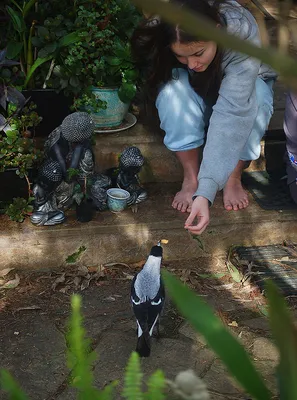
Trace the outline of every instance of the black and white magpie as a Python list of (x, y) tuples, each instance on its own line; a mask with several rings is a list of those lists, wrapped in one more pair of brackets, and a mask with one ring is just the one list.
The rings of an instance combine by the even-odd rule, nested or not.
[(157, 245), (153, 246), (147, 259), (142, 269), (133, 279), (131, 287), (131, 300), (133, 309), (137, 323), (137, 333), (138, 337), (136, 351), (142, 357), (147, 357), (150, 355), (151, 347), (151, 337), (155, 327), (159, 335), (159, 319), (165, 300), (165, 292), (164, 285), (161, 278), (160, 271), (162, 261), (163, 251), (160, 241)]

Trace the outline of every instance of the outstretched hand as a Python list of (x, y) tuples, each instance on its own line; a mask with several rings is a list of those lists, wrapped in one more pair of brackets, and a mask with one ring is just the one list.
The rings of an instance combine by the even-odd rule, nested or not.
[[(186, 229), (193, 234), (198, 235), (202, 234), (208, 225), (210, 220), (209, 213), (209, 200), (201, 196), (197, 196), (192, 205), (191, 212), (185, 223), (185, 229)], [(197, 220), (196, 226), (195, 223), (196, 218)]]

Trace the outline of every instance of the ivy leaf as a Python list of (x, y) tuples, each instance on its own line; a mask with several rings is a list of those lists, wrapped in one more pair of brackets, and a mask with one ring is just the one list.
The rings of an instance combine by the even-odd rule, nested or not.
[(48, 44), (41, 49), (38, 53), (38, 57), (41, 58), (45, 58), (49, 56), (55, 52), (57, 48), (57, 43), (55, 42)]
[(136, 85), (131, 83), (123, 83), (119, 89), (118, 94), (118, 95), (120, 99), (123, 103), (130, 103), (132, 99), (133, 99), (136, 93)]
[(18, 42), (12, 41), (7, 44), (7, 58), (9, 59), (13, 59), (18, 56), (21, 52), (23, 48), (23, 44), (22, 42)]

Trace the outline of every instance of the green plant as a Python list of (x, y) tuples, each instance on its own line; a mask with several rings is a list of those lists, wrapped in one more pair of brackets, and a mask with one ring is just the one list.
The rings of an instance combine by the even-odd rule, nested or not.
[(75, 98), (73, 103), (72, 108), (73, 109), (77, 111), (84, 110), (89, 110), (93, 112), (97, 112), (102, 109), (106, 109), (106, 102), (96, 98), (95, 94), (90, 91), (92, 90), (86, 90), (86, 92), (80, 96)]
[(6, 216), (7, 214), (11, 220), (17, 222), (23, 222), (27, 215), (28, 215), (33, 212), (33, 207), (31, 204), (34, 199), (33, 197), (29, 197), (28, 199), (20, 198), (14, 198), (12, 203), (8, 206), (5, 212)]
[[(29, 0), (22, 2), (15, 0), (10, 0), (10, 4), (6, 6), (6, 10), (10, 18), (10, 28), (6, 36), (8, 37), (7, 44), (8, 57), (11, 59), (19, 59), (24, 78), (23, 86), (26, 87), (29, 83), (32, 88), (34, 85), (32, 78), (36, 70), (51, 60), (43, 85), (45, 87), (47, 81), (50, 77), (61, 50), (79, 40), (78, 32), (71, 29), (73, 24), (59, 15), (52, 19), (46, 20), (42, 26), (39, 21), (38, 8), (39, 6), (37, 0)], [(51, 31), (47, 28), (51, 25)], [(36, 57), (36, 49), (38, 53)]]
[(22, 178), (27, 175), (30, 168), (42, 159), (42, 151), (36, 148), (34, 139), (30, 137), (31, 133), (27, 128), (35, 128), (41, 120), (34, 110), (36, 105), (31, 104), (24, 108), (18, 116), (16, 115), (17, 107), (15, 104), (9, 104), (7, 111), (7, 121), (5, 118), (5, 127), (0, 132), (0, 172), (10, 168), (16, 168), (16, 174)]
[[(7, 49), (0, 50), (0, 108), (6, 111), (8, 102), (13, 103), (17, 105), (20, 110), (25, 104), (25, 98), (22, 94), (13, 84), (13, 77), (17, 71), (18, 62), (12, 60), (6, 59), (7, 53)], [(4, 116), (0, 114), (0, 126), (5, 123)]]
[[(90, 0), (76, 0), (76, 17), (74, 23), (75, 28), (79, 31), (80, 40), (66, 50), (63, 56), (63, 63), (53, 72), (52, 80), (59, 78), (59, 85), (52, 84), (64, 88), (65, 92), (74, 94), (75, 98), (74, 107), (78, 109), (84, 107), (90, 110), (95, 108), (95, 98), (91, 93), (92, 87), (105, 86), (119, 87), (119, 96), (123, 102), (129, 102), (135, 96), (138, 72), (133, 62), (129, 42), (130, 35), (139, 18), (139, 14), (128, 0), (112, 0), (108, 2), (102, 0), (94, 2)], [(105, 103), (99, 102), (96, 106), (96, 111), (104, 107)]]

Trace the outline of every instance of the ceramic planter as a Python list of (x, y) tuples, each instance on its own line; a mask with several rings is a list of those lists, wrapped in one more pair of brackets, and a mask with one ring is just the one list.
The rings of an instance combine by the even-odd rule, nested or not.
[(96, 128), (101, 128), (106, 127), (110, 128), (119, 126), (122, 122), (128, 111), (130, 103), (124, 103), (119, 99), (118, 94), (118, 88), (98, 88), (94, 87), (92, 90), (96, 97), (103, 101), (106, 101), (107, 105), (107, 109), (103, 109), (96, 113), (93, 113), (92, 116)]
[(49, 89), (34, 89), (32, 90), (24, 90), (23, 93), (26, 98), (31, 97), (31, 101), (35, 103), (37, 107), (36, 111), (43, 119), (39, 125), (35, 129), (35, 137), (46, 137), (56, 128), (61, 124), (64, 118), (72, 112), (70, 108), (72, 102), (72, 98), (65, 97), (63, 93), (57, 93), (53, 90)]
[[(17, 197), (28, 198), (28, 186), (27, 182), (25, 178), (20, 178), (16, 173), (16, 169), (11, 168), (4, 171), (5, 172), (0, 172), (0, 188), (1, 186), (0, 195), (0, 201), (6, 202), (10, 202)], [(38, 173), (37, 169), (31, 168), (28, 173), (29, 180), (32, 182), (36, 179)]]
[(86, 199), (84, 198), (81, 203), (76, 205), (76, 217), (79, 222), (88, 222), (92, 220), (93, 219), (94, 211), (94, 206), (92, 200), (93, 199)]

